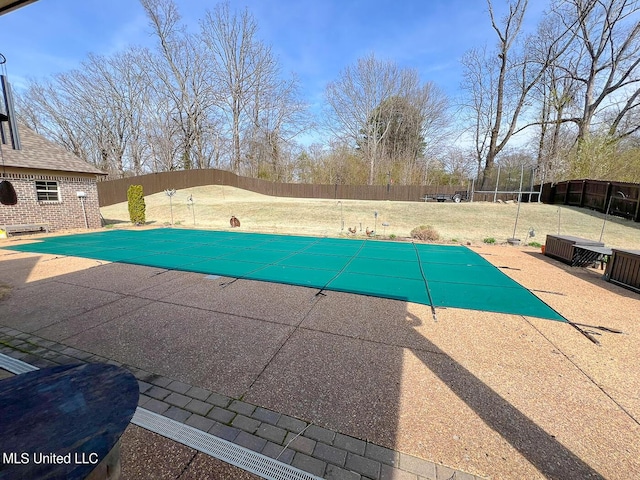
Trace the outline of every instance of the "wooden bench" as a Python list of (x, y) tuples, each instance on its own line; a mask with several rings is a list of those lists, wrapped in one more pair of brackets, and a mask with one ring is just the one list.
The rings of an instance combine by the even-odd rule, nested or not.
[(577, 237), (560, 235), (550, 235), (548, 234), (546, 238), (545, 247), (545, 255), (554, 258), (572, 266), (579, 266), (575, 263), (580, 263), (580, 255), (576, 255), (576, 247), (604, 247), (604, 243), (597, 241)]
[(610, 260), (607, 264), (605, 275), (605, 279), (611, 282), (634, 291), (640, 294), (640, 250), (619, 249), (613, 248)]
[(38, 232), (43, 231), (49, 233), (49, 225), (46, 223), (35, 223), (33, 224), (24, 224), (4, 225), (0, 226), (0, 230), (3, 230), (9, 237), (11, 233)]
[(571, 266), (578, 267), (586, 267), (600, 263), (600, 269), (604, 270), (604, 265), (612, 255), (612, 249), (605, 246), (596, 246), (582, 245), (574, 244), (574, 254)]

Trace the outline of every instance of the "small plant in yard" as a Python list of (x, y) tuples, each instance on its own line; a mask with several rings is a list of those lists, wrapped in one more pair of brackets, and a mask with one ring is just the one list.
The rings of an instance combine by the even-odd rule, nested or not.
[(459, 243), (459, 240), (456, 238), (452, 238), (451, 241), (453, 243)]
[(410, 236), (413, 238), (424, 241), (436, 241), (440, 239), (440, 235), (432, 226), (428, 225), (422, 225), (415, 228), (411, 231)]
[(1, 300), (6, 297), (8, 297), (10, 292), (11, 292), (12, 287), (10, 285), (6, 284), (0, 282), (0, 300)]
[(533, 241), (535, 242), (529, 242), (527, 245), (531, 247), (535, 247), (538, 248), (542, 246), (541, 243), (537, 242)]
[(389, 237), (390, 240), (394, 240), (396, 239), (396, 235), (394, 234), (390, 234)]
[(136, 225), (141, 225), (145, 224), (146, 218), (145, 213), (146, 207), (144, 199), (143, 189), (142, 185), (132, 185), (127, 189), (128, 207), (131, 224), (132, 223)]
[(483, 242), (487, 244), (495, 244), (496, 242), (495, 238), (491, 237), (488, 237), (483, 239)]

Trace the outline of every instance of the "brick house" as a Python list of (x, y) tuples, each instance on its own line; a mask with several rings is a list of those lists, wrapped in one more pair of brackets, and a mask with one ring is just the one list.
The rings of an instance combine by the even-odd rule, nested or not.
[(48, 224), (51, 230), (101, 227), (96, 179), (105, 173), (43, 137), (23, 125), (19, 125), (21, 150), (13, 149), (10, 143), (1, 145), (4, 162), (4, 174), (0, 163), (0, 180), (6, 179), (11, 182), (19, 200), (16, 205), (0, 205), (0, 225), (29, 224)]

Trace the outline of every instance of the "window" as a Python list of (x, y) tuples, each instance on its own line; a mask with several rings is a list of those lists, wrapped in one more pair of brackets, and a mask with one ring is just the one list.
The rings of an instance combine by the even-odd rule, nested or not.
[(35, 183), (36, 187), (37, 199), (39, 201), (60, 201), (59, 192), (58, 181), (36, 181)]

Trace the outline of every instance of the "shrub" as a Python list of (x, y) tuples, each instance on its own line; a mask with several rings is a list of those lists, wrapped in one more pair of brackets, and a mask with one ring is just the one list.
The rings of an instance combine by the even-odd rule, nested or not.
[(424, 241), (436, 241), (440, 239), (440, 236), (436, 230), (432, 226), (428, 225), (421, 225), (421, 226), (414, 228), (409, 235), (413, 238)]
[(488, 244), (492, 244), (496, 243), (496, 242), (495, 238), (491, 237), (488, 237), (483, 239), (483, 242)]
[(536, 241), (532, 242), (529, 242), (528, 245), (529, 246), (538, 248), (542, 246), (539, 242), (535, 242)]
[(396, 236), (395, 234), (390, 234), (389, 237), (390, 240), (395, 240)]
[(141, 185), (131, 185), (128, 189), (127, 193), (129, 214), (131, 223), (138, 225), (145, 224), (146, 220), (145, 213), (146, 207), (144, 199), (143, 188)]

